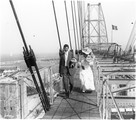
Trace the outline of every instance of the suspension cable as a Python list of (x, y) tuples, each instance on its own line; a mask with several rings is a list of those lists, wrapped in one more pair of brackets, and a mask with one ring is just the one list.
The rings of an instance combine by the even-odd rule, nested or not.
[[(39, 95), (41, 102), (43, 106), (43, 108), (46, 114), (47, 109), (48, 111), (50, 107), (50, 104), (48, 98), (46, 94), (46, 92), (43, 85), (42, 81), (37, 65), (35, 56), (33, 51), (29, 45), (29, 49), (30, 49), (29, 51), (23, 34), (20, 23), (19, 24), (19, 20), (16, 13), (13, 2), (11, 1), (13, 0), (9, 0), (13, 13), (15, 17), (16, 22), (20, 33), (25, 47), (23, 47), (24, 51), (23, 50), (24, 58), (25, 62), (27, 66), (28, 67), (32, 77), (35, 85), (36, 87), (36, 89)], [(39, 83), (40, 83), (41, 89), (40, 88), (36, 79), (35, 75), (33, 75), (33, 71), (32, 66), (34, 66), (37, 74), (38, 75)]]
[(83, 48), (82, 37), (82, 1), (79, 1), (79, 7), (80, 19), (80, 25), (81, 29), (80, 27), (81, 31), (81, 44)]
[(52, 0), (53, 9), (54, 13), (56, 26), (57, 30), (58, 37), (60, 49), (62, 50), (61, 42), (60, 37), (58, 26), (56, 14), (55, 9), (54, 1)]
[(65, 7), (66, 16), (67, 24), (68, 31), (69, 39), (70, 47), (72, 51), (71, 37), (70, 34), (69, 26), (68, 15), (67, 10), (66, 1), (64, 1)]
[(72, 13), (73, 25), (74, 32), (75, 44), (75, 48), (77, 51), (77, 44), (76, 39), (75, 26), (74, 18), (73, 7), (72, 0), (71, 2), (71, 7)]
[(81, 13), (80, 8), (81, 10), (80, 6), (80, 2), (78, 0), (77, 2), (78, 14), (78, 18), (79, 22), (78, 20), (79, 26), (79, 32), (80, 36), (79, 34), (80, 38), (80, 42), (81, 48), (82, 50), (82, 39), (81, 41), (82, 37), (81, 24), (81, 18), (80, 11)]
[(80, 21), (81, 31), (81, 45), (83, 49), (84, 45), (83, 41), (84, 43), (83, 38), (83, 2), (82, 1), (78, 2), (80, 3), (79, 6), (80, 4), (79, 8), (80, 12), (80, 16), (81, 22)]
[(77, 38), (78, 46), (78, 50), (80, 47), (79, 42), (79, 38), (78, 34), (79, 36), (78, 30), (77, 19), (75, 6), (75, 1), (73, 1), (74, 7), (75, 18), (75, 22), (77, 34)]
[(13, 13), (14, 14), (17, 25), (21, 36), (25, 47), (26, 49), (27, 54), (29, 50), (28, 49), (25, 39), (21, 26), (17, 15), (13, 4), (12, 0), (9, 0)]
[(82, 42), (82, 3), (83, 2), (79, 1), (79, 11), (80, 15), (79, 13), (80, 17), (80, 24), (81, 36), (81, 47), (83, 47)]

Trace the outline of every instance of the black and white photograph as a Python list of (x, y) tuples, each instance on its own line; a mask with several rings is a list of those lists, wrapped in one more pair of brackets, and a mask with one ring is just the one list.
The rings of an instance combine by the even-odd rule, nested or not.
[(64, 119), (77, 119), (100, 120), (136, 120), (136, 64), (136, 0), (0, 0), (0, 119)]

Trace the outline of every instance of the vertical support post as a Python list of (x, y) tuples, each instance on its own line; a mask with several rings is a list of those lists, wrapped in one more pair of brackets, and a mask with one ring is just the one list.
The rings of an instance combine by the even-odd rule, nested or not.
[(20, 96), (20, 119), (22, 119), (22, 95), (21, 88), (21, 84), (19, 82), (19, 86)]
[(111, 43), (113, 43), (113, 29), (111, 29)]
[(20, 77), (18, 79), (19, 81), (20, 93), (19, 92), (20, 96), (20, 100), (21, 104), (20, 105), (22, 104), (21, 108), (22, 112), (22, 119), (26, 118), (25, 117), (28, 113), (28, 107), (27, 94), (27, 89), (26, 85), (24, 81), (25, 81), (25, 77), (24, 79)]
[[(106, 120), (108, 120), (108, 116), (109, 114), (108, 115), (109, 111), (109, 102), (108, 89), (108, 85), (106, 83)], [(107, 78), (107, 83), (109, 81)]]
[(43, 76), (43, 80), (44, 88), (46, 83), (45, 80), (46, 82), (46, 78), (45, 69), (44, 71)]
[(27, 104), (28, 106), (27, 101), (27, 94), (26, 85), (24, 83), (24, 79), (23, 79), (20, 77), (18, 77), (18, 84), (19, 92), (18, 90), (19, 94), (18, 96), (19, 96), (18, 100), (19, 98), (19, 109), (20, 115), (20, 119), (24, 119), (24, 118), (28, 113), (27, 108), (28, 108)]
[(100, 97), (102, 96), (100, 96), (102, 91), (100, 91), (101, 86), (100, 85), (100, 70), (99, 66), (95, 66), (97, 67), (98, 77), (97, 75), (98, 79), (97, 77), (98, 81), (98, 88), (99, 86), (98, 91), (99, 91), (97, 97), (97, 104), (99, 107), (100, 101)]
[(100, 36), (101, 34), (100, 31), (101, 33), (100, 28), (100, 11), (101, 3), (99, 3), (98, 6), (98, 43), (101, 43)]
[(17, 114), (17, 119), (20, 119), (20, 110), (19, 112), (20, 108), (20, 102), (19, 93), (20, 95), (19, 88), (19, 80), (18, 82), (15, 87), (17, 87), (14, 89), (16, 89), (15, 93), (16, 92), (15, 94), (17, 97), (16, 101), (17, 103), (16, 107), (17, 109), (16, 108), (17, 112), (16, 110)]
[[(103, 120), (105, 120), (105, 84), (104, 82), (103, 84)], [(104, 79), (103, 77), (103, 83), (104, 81)]]
[(97, 96), (97, 106), (99, 106), (99, 89), (98, 89), (99, 87), (99, 73), (98, 66), (96, 64), (97, 76), (97, 87), (98, 85), (97, 91), (98, 91)]
[[(8, 116), (10, 112), (10, 102), (9, 98), (6, 102), (7, 115)], [(10, 96), (9, 91), (10, 93), (9, 89), (9, 85), (6, 85), (7, 89), (7, 98)]]
[(119, 51), (119, 56), (121, 56), (121, 47)]
[(89, 2), (87, 6), (88, 8), (88, 45), (90, 42), (90, 6)]
[(63, 92), (63, 80), (62, 79), (64, 78), (60, 77), (60, 92)]
[(53, 68), (49, 67), (49, 73), (50, 85), (50, 104), (53, 104), (54, 96), (53, 90), (53, 86), (52, 73), (52, 69)]
[(117, 55), (120, 55), (118, 54), (119, 52), (119, 46), (117, 44)]

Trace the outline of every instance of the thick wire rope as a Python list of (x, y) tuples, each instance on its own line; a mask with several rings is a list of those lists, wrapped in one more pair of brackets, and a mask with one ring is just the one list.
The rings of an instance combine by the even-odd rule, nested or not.
[(80, 49), (79, 38), (78, 28), (77, 21), (76, 9), (75, 5), (75, 1), (73, 1), (74, 8), (75, 18), (75, 22), (77, 35), (78, 48), (78, 51)]
[(66, 1), (64, 1), (65, 8), (66, 18), (68, 31), (69, 40), (70, 46), (71, 51), (72, 50), (72, 46), (70, 33), (69, 23), (68, 18), (67, 8)]
[(72, 0), (71, 3), (71, 8), (72, 14), (73, 26), (74, 34), (75, 44), (75, 48), (77, 51), (77, 45), (76, 38), (75, 25), (74, 14)]

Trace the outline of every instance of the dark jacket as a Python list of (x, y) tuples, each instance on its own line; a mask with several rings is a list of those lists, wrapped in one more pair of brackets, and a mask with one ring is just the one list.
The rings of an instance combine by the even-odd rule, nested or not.
[[(64, 72), (65, 62), (65, 56), (64, 51), (59, 50), (61, 51), (59, 53), (60, 58), (59, 65), (59, 71), (60, 75), (63, 75), (64, 74), (63, 70)], [(72, 60), (73, 55), (73, 51), (71, 49), (68, 53), (67, 66), (68, 70), (69, 69), (69, 65), (71, 58)]]

